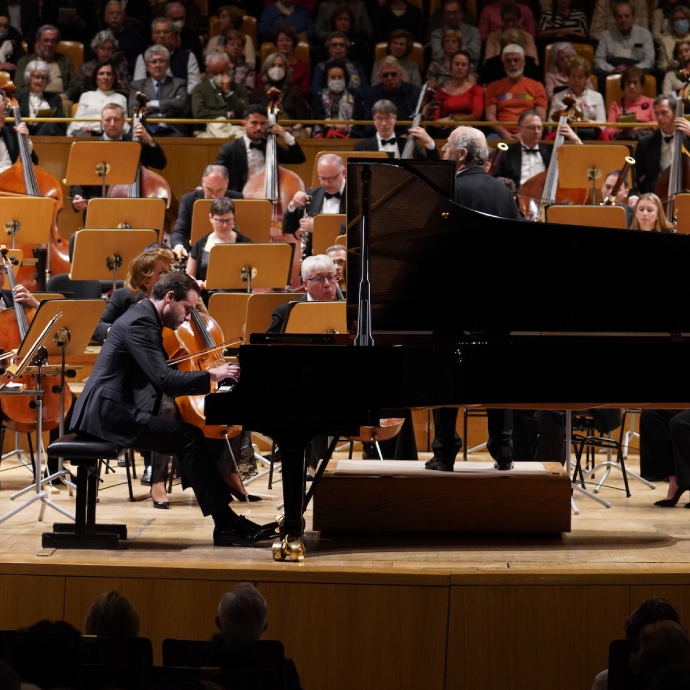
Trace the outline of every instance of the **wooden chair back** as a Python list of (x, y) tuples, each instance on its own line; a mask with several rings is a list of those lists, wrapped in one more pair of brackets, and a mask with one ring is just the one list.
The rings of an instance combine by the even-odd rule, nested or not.
[(74, 64), (75, 70), (78, 73), (81, 67), (84, 63), (84, 44), (77, 41), (59, 41), (57, 48), (57, 52), (70, 56)]
[[(295, 49), (294, 53), (295, 59), (310, 63), (310, 47), (308, 42), (300, 41)], [(260, 51), (260, 63), (262, 64), (270, 54), (278, 50), (273, 42), (265, 42), (261, 44)]]
[[(422, 44), (418, 42), (414, 42), (412, 52), (408, 55), (408, 59), (415, 62), (419, 67), (421, 72), (424, 73), (425, 68), (424, 55), (424, 48)], [(375, 47), (375, 60), (377, 61), (386, 56), (388, 44), (387, 42), (378, 42)]]

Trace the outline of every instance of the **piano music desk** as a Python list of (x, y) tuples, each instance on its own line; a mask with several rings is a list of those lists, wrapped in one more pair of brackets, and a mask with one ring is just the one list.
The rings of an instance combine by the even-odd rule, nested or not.
[(338, 460), (324, 475), (313, 499), (313, 530), (325, 532), (466, 532), (560, 533), (571, 531), (571, 482), (560, 463), (516, 462), (513, 471), (498, 472), (489, 462), (457, 462), (453, 473), (426, 471), (422, 462), (384, 460), (380, 461)]

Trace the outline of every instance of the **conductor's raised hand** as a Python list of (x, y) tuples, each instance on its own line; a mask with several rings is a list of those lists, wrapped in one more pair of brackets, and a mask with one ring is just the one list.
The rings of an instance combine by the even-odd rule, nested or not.
[(209, 370), (212, 382), (218, 382), (227, 379), (233, 379), (238, 382), (240, 374), (240, 367), (236, 364), (226, 363), (222, 365)]

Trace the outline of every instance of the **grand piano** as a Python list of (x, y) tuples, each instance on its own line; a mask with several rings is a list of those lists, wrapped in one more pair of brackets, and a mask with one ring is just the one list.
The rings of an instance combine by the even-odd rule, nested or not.
[[(470, 210), (452, 202), (453, 164), (350, 158), (347, 167), (348, 215), (348, 319), (353, 335), (255, 335), (238, 352), (243, 377), (231, 392), (206, 397), (206, 417), (209, 424), (237, 424), (272, 437), (281, 449), (284, 504), (281, 540), (274, 545), (274, 558), (296, 560), (303, 558), (305, 448), (316, 435), (357, 435), (360, 426), (376, 425), (389, 408), (486, 405), (505, 407), (576, 409), (606, 406), (690, 407), (690, 311), (684, 301), (690, 296), (690, 236), (506, 220)], [(338, 388), (328, 385), (337, 372)]]

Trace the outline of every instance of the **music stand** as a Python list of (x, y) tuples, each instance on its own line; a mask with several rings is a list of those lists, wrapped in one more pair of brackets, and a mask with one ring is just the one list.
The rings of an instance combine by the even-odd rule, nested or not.
[[(680, 234), (690, 234), (690, 194), (686, 193), (675, 194), (673, 199), (674, 213), (676, 221), (676, 232)], [(670, 217), (668, 220), (672, 220)]]
[[(239, 199), (233, 201), (235, 208), (235, 224), (238, 231), (249, 238), (255, 243), (266, 242), (269, 238), (272, 213), (272, 203), (265, 199)], [(197, 241), (212, 231), (212, 227), (209, 219), (210, 209), (213, 199), (197, 199), (193, 205), (190, 239), (190, 246), (194, 245)]]
[(347, 333), (346, 301), (316, 301), (308, 302), (300, 301), (290, 303), (288, 307), (288, 314), (284, 324), (283, 333), (289, 333), (320, 334)]
[(557, 204), (549, 206), (546, 210), (546, 221), (550, 223), (569, 225), (576, 225), (593, 227), (626, 229), (626, 217), (624, 207), (613, 205), (605, 206), (593, 205), (563, 205)]
[(154, 229), (80, 229), (75, 236), (74, 255), (69, 279), (76, 280), (113, 280), (113, 290), (116, 286), (118, 272), (123, 266), (125, 273), (131, 260), (141, 253), (146, 247), (157, 241), (158, 235)]
[(321, 254), (325, 254), (328, 247), (336, 244), (336, 240), (340, 235), (341, 224), (346, 221), (346, 214), (325, 214), (321, 213), (314, 217), (314, 221), (312, 241), (312, 252), (314, 255)]
[(101, 186), (102, 197), (106, 197), (106, 187), (119, 184), (133, 184), (138, 170), (141, 151), (141, 146), (138, 142), (86, 141), (74, 141), (71, 147), (64, 184), (71, 186), (77, 185), (84, 186)]
[(600, 146), (588, 145), (562, 146), (558, 151), (559, 188), (576, 189), (590, 189), (590, 204), (594, 204), (596, 200), (597, 183), (612, 170), (621, 170), (625, 164), (625, 158), (630, 155), (629, 147), (622, 145), (604, 145)]
[(5, 233), (11, 237), (11, 249), (15, 248), (16, 241), (32, 244), (44, 244), (48, 242), (56, 201), (50, 197), (0, 197), (0, 221), (3, 225)]
[(291, 243), (268, 243), (264, 244), (243, 243), (239, 244), (217, 244), (211, 248), (207, 271), (206, 286), (207, 290), (241, 290), (250, 293), (253, 288), (270, 289), (283, 289), (289, 285), (295, 245)]
[(88, 201), (84, 228), (154, 228), (159, 234), (164, 227), (166, 208), (166, 200), (158, 198), (93, 198)]

